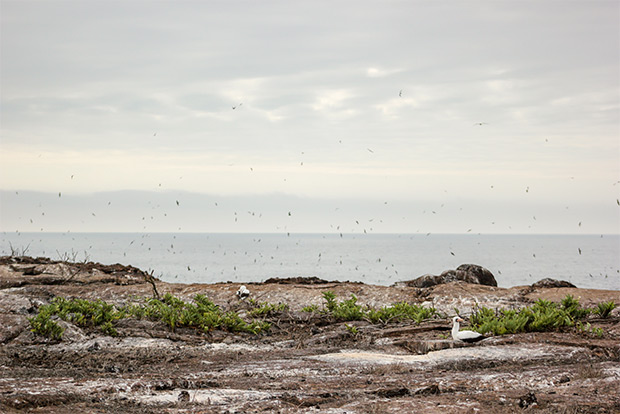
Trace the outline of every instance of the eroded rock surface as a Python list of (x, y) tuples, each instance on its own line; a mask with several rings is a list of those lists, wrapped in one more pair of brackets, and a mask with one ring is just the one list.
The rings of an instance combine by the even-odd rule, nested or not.
[[(464, 316), (476, 306), (515, 308), (525, 306), (540, 298), (559, 301), (569, 292), (586, 306), (613, 300), (620, 304), (620, 292), (566, 288), (498, 287), (456, 281), (427, 288), (375, 286), (355, 283), (289, 281), (285, 283), (251, 284), (252, 297), (259, 301), (287, 303), (290, 308), (271, 317), (272, 330), (260, 336), (214, 331), (204, 334), (188, 328), (172, 330), (159, 321), (124, 319), (115, 323), (119, 336), (112, 337), (62, 321), (66, 330), (62, 341), (51, 341), (31, 333), (28, 318), (56, 296), (104, 300), (118, 304), (169, 292), (188, 301), (199, 292), (225, 309), (244, 312), (247, 304), (234, 297), (240, 284), (181, 285), (152, 280), (126, 266), (106, 274), (104, 266), (85, 266), (34, 259), (0, 264), (0, 412), (199, 413), (318, 412), (341, 413), (398, 412), (451, 413), (558, 412), (609, 413), (620, 412), (620, 310), (616, 309), (608, 319), (589, 318), (590, 330), (569, 329), (561, 332), (531, 333), (491, 337), (471, 346), (451, 341), (449, 318), (456, 306)], [(333, 291), (340, 300), (356, 296), (360, 304), (379, 307), (403, 301), (435, 307), (444, 317), (420, 323), (395, 323), (374, 325), (366, 321), (338, 322), (320, 315), (300, 311), (305, 305), (323, 306), (323, 291)], [(593, 328), (602, 330), (602, 335), (593, 334)], [(27, 270), (15, 264), (31, 266)]]

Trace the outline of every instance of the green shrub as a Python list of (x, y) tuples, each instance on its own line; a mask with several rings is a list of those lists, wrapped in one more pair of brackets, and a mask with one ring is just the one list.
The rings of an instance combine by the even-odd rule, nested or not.
[(476, 331), (484, 334), (490, 332), (496, 335), (510, 334), (522, 332), (538, 332), (558, 330), (564, 327), (573, 327), (578, 320), (585, 318), (590, 313), (589, 309), (582, 308), (578, 300), (568, 294), (559, 305), (548, 300), (540, 299), (530, 306), (517, 311), (501, 309), (496, 311), (483, 307), (476, 308), (470, 318), (473, 327)]
[[(331, 316), (340, 321), (345, 321), (366, 320), (372, 323), (386, 323), (394, 321), (411, 320), (420, 323), (422, 320), (432, 318), (436, 313), (436, 308), (425, 308), (421, 306), (409, 304), (405, 302), (397, 303), (391, 306), (387, 306), (377, 309), (362, 306), (357, 303), (357, 297), (352, 294), (350, 298), (342, 301), (338, 302), (334, 293), (330, 291), (322, 293), (326, 303), (323, 312)], [(308, 307), (307, 311), (317, 311), (318, 307)]]
[(609, 316), (613, 310), (617, 307), (616, 303), (612, 300), (610, 300), (612, 301), (599, 303), (595, 309), (594, 308), (594, 313), (598, 314), (600, 317), (605, 318), (609, 317)]
[[(48, 305), (41, 306), (37, 315), (29, 319), (32, 331), (37, 334), (57, 339), (61, 338), (64, 329), (51, 319), (54, 316), (83, 327), (98, 327), (103, 333), (113, 336), (119, 335), (114, 326), (114, 322), (119, 319), (131, 317), (139, 319), (144, 318), (161, 321), (174, 331), (178, 327), (189, 327), (205, 332), (215, 329), (222, 329), (234, 332), (246, 332), (257, 334), (270, 329), (270, 323), (263, 321), (255, 321), (247, 322), (234, 312), (224, 312), (205, 296), (199, 294), (194, 297), (193, 302), (186, 302), (168, 293), (161, 299), (150, 299), (143, 305), (130, 304), (120, 308), (100, 300), (91, 301), (80, 299), (66, 299), (58, 296)], [(285, 305), (277, 305), (263, 304), (257, 310), (256, 315), (264, 315), (289, 308)]]
[(426, 319), (432, 318), (436, 313), (436, 308), (428, 308), (403, 302), (399, 302), (391, 306), (386, 306), (379, 309), (372, 309), (370, 308), (366, 310), (366, 318), (373, 323), (387, 323), (393, 321), (412, 320), (418, 323)]
[(589, 309), (582, 308), (578, 299), (576, 299), (571, 295), (567, 295), (561, 302), (562, 308), (573, 320), (573, 321), (577, 319), (581, 319), (585, 317), (590, 313)]
[(314, 304), (312, 305), (310, 305), (303, 307), (301, 311), (303, 312), (312, 313), (318, 313), (320, 310), (318, 306)]
[(259, 303), (252, 299), (248, 302), (255, 307), (249, 311), (247, 315), (254, 317), (264, 316), (268, 316), (272, 315), (276, 313), (283, 312), (289, 309), (288, 305), (283, 303), (275, 304), (270, 303), (266, 302)]
[(55, 340), (60, 340), (64, 331), (64, 329), (50, 318), (55, 314), (55, 305), (53, 304), (41, 306), (37, 315), (28, 319), (31, 326), (31, 331), (38, 335), (45, 336)]

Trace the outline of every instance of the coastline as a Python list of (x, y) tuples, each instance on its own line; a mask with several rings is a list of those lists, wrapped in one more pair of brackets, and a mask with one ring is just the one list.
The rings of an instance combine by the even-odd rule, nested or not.
[[(557, 302), (570, 293), (585, 307), (612, 300), (620, 304), (620, 291), (572, 288), (535, 288), (529, 285), (506, 288), (455, 282), (424, 288), (370, 285), (365, 283), (312, 281), (305, 279), (245, 284), (256, 302), (285, 303), (288, 309), (267, 317), (272, 329), (259, 335), (214, 330), (204, 334), (188, 327), (173, 330), (157, 321), (125, 319), (116, 322), (117, 337), (61, 320), (65, 330), (62, 341), (51, 341), (31, 333), (28, 319), (56, 296), (119, 304), (152, 298), (155, 290), (190, 302), (197, 294), (205, 295), (220, 308), (248, 316), (248, 303), (234, 296), (242, 283), (178, 284), (146, 279), (149, 274), (132, 266), (71, 263), (46, 259), (15, 260), (3, 257), (0, 263), (0, 318), (4, 327), (0, 341), (0, 406), (4, 412), (30, 411), (63, 412), (87, 411), (110, 412), (264, 412), (341, 412), (366, 413), (369, 409), (436, 412), (510, 412), (535, 403), (541, 413), (577, 409), (581, 412), (614, 412), (620, 409), (620, 311), (617, 307), (608, 318), (588, 318), (590, 331), (573, 329), (494, 336), (473, 345), (458, 343), (449, 338), (450, 324), (444, 316), (453, 315), (456, 308), (463, 317), (479, 306), (495, 309), (519, 309), (541, 299)], [(355, 295), (360, 305), (379, 309), (401, 301), (437, 309), (437, 317), (417, 323), (403, 321), (374, 324), (367, 321), (340, 321), (301, 311), (305, 306), (323, 307), (325, 291), (331, 291), (339, 301)], [(591, 334), (595, 328), (602, 332), (601, 336)]]

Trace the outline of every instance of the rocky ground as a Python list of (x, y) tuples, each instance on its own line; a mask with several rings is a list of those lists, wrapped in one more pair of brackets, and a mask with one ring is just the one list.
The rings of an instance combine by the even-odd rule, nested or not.
[[(0, 411), (43, 413), (184, 413), (316, 412), (337, 413), (494, 413), (515, 412), (566, 413), (620, 413), (620, 316), (618, 308), (606, 319), (589, 317), (590, 330), (572, 328), (557, 332), (510, 335), (489, 338), (475, 344), (455, 343), (450, 337), (449, 317), (457, 310), (466, 316), (476, 304), (494, 308), (520, 308), (540, 298), (559, 301), (570, 293), (586, 307), (612, 300), (620, 304), (620, 291), (521, 286), (508, 289), (458, 282), (420, 288), (405, 286), (391, 287), (301, 279), (248, 285), (252, 297), (259, 301), (289, 304), (289, 309), (269, 318), (273, 325), (267, 334), (255, 335), (212, 331), (208, 335), (185, 327), (171, 331), (164, 323), (126, 318), (117, 322), (118, 337), (111, 337), (61, 321), (65, 330), (62, 341), (52, 341), (31, 333), (28, 319), (55, 296), (102, 300), (118, 304), (167, 292), (188, 301), (199, 292), (224, 308), (243, 312), (247, 304), (234, 296), (240, 284), (170, 284), (153, 279), (147, 274), (130, 266), (59, 262), (43, 259), (0, 257)], [(435, 307), (444, 317), (421, 323), (391, 323), (379, 326), (364, 322), (341, 323), (319, 314), (300, 312), (307, 305), (323, 306), (324, 291), (333, 291), (341, 301), (355, 294), (361, 304), (378, 307), (403, 301)], [(600, 327), (602, 335), (592, 333)]]

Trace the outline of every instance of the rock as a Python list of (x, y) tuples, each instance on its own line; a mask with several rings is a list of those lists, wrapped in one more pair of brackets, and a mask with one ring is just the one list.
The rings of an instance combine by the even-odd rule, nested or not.
[(534, 393), (530, 391), (525, 395), (520, 397), (519, 400), (519, 407), (523, 408), (524, 409), (529, 407), (535, 404), (537, 404), (537, 400), (535, 395)]
[(567, 281), (562, 280), (558, 280), (550, 278), (545, 278), (533, 284), (532, 283), (532, 287), (537, 288), (560, 288), (564, 287), (573, 288), (577, 287), (571, 283)]
[(480, 284), (484, 285), (498, 287), (497, 282), (493, 274), (487, 269), (481, 266), (473, 264), (461, 264), (456, 270), (458, 279), (470, 283)]
[(3, 329), (0, 329), (0, 344), (3, 344), (17, 337), (18, 336), (29, 327), (29, 323), (26, 317), (21, 315), (13, 314), (6, 314), (2, 313), (0, 316), (0, 325)]
[(382, 388), (371, 392), (371, 393), (383, 398), (396, 398), (405, 396), (410, 394), (409, 388), (404, 387), (397, 387), (393, 388)]
[(425, 288), (441, 284), (457, 281), (462, 281), (467, 283), (484, 285), (497, 287), (497, 281), (491, 272), (487, 269), (481, 266), (472, 264), (462, 264), (455, 270), (450, 270), (444, 271), (440, 276), (427, 274), (413, 280), (400, 283), (398, 285), (403, 285), (410, 287)]
[(267, 284), (298, 284), (305, 285), (326, 284), (331, 282), (321, 279), (317, 277), (311, 276), (313, 277), (295, 277), (283, 278), (275, 277), (267, 279), (262, 283)]
[(416, 279), (395, 284), (395, 286), (402, 286), (422, 288), (426, 288), (434, 286), (438, 284), (447, 283), (446, 278), (449, 275), (440, 275), (442, 276), (436, 275), (428, 274), (421, 276)]
[(87, 337), (82, 330), (77, 326), (73, 324), (60, 319), (55, 316), (51, 318), (63, 329), (62, 341), (67, 342), (77, 342), (86, 341)]
[(414, 391), (415, 396), (416, 395), (437, 395), (441, 392), (438, 384), (433, 384), (428, 386), (420, 388)]
[(27, 314), (31, 311), (33, 307), (30, 301), (25, 297), (21, 295), (9, 293), (5, 291), (0, 291), (0, 313)]

